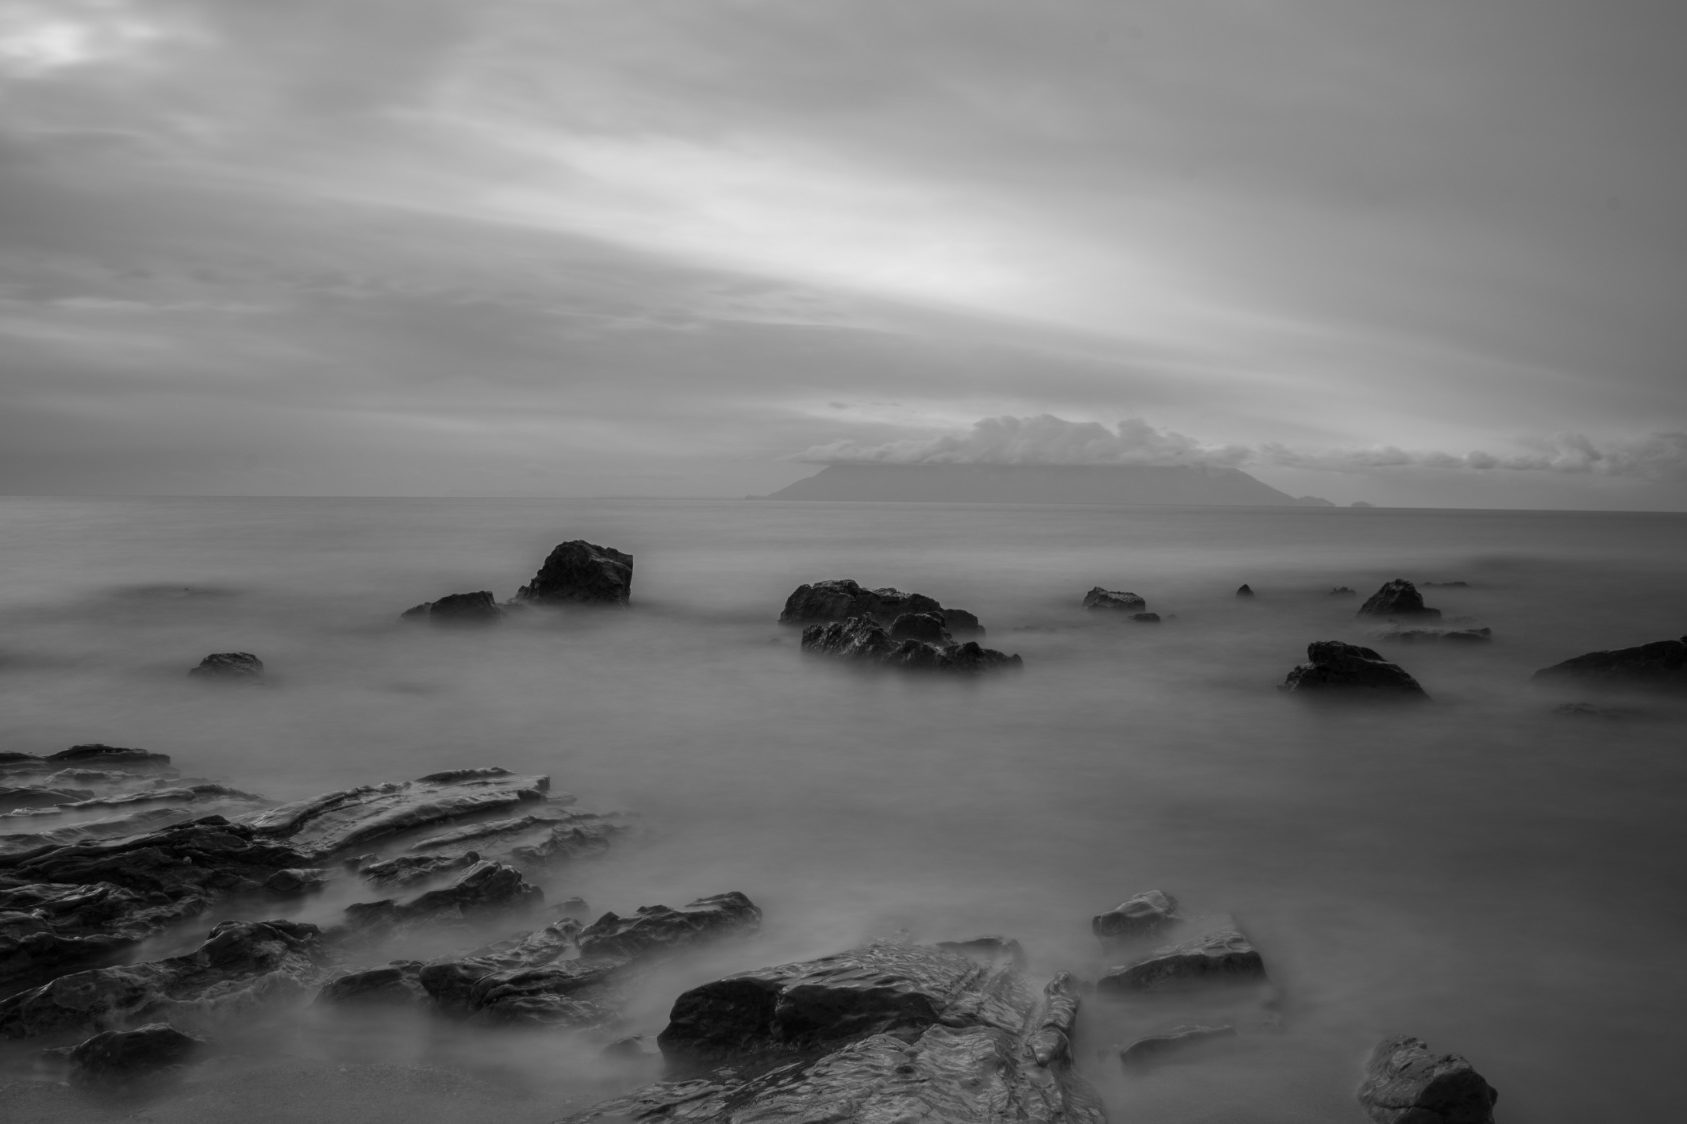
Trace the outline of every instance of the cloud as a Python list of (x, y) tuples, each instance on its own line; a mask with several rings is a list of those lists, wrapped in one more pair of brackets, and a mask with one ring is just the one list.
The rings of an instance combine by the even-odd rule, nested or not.
[(1074, 422), (1047, 414), (1031, 417), (982, 418), (969, 431), (871, 444), (843, 440), (809, 448), (791, 459), (808, 463), (1059, 465), (1194, 465), (1283, 468), (1345, 473), (1368, 473), (1391, 470), (1447, 470), (1588, 473), (1663, 482), (1687, 481), (1687, 433), (1673, 432), (1597, 443), (1584, 435), (1570, 433), (1524, 441), (1527, 452), (1500, 456), (1479, 450), (1460, 455), (1431, 450), (1410, 450), (1391, 445), (1366, 448), (1305, 450), (1274, 442), (1254, 446), (1209, 444), (1136, 418), (1124, 419), (1111, 429), (1097, 422)]

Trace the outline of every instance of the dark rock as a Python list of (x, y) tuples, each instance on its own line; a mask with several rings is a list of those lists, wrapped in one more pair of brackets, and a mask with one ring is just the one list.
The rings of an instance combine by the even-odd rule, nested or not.
[(1411, 643), (1424, 642), (1484, 643), (1492, 641), (1492, 630), (1488, 627), (1459, 629), (1445, 628), (1395, 629), (1381, 634), (1381, 639)]
[(1383, 1040), (1368, 1059), (1365, 1076), (1356, 1096), (1374, 1124), (1492, 1124), (1497, 1093), (1465, 1059), (1457, 1055), (1431, 1053), (1426, 1043), (1415, 1037), (1401, 1036)]
[(1248, 584), (1243, 584), (1235, 591), (1235, 596), (1239, 598), (1251, 598), (1255, 596), (1254, 592)]
[(1421, 596), (1411, 582), (1401, 579), (1395, 579), (1384, 584), (1379, 590), (1363, 603), (1356, 615), (1386, 617), (1439, 617), (1441, 611), (1425, 607)]
[(384, 859), (370, 859), (358, 861), (357, 872), (375, 885), (401, 887), (432, 879), (444, 874), (467, 869), (480, 861), (480, 855), (472, 850), (460, 855), (404, 854)]
[(196, 668), (190, 669), (189, 674), (197, 677), (216, 680), (249, 681), (262, 677), (264, 666), (261, 660), (253, 654), (244, 652), (224, 652), (207, 655)]
[(542, 776), (515, 776), (498, 767), (433, 774), (411, 782), (365, 786), (292, 803), (249, 816), (246, 821), (260, 834), (286, 837), (294, 847), (315, 859), (323, 859), (422, 830), (446, 827), (496, 814), (521, 804), (544, 801), (550, 779)]
[(1571, 683), (1581, 687), (1614, 689), (1631, 688), (1668, 691), (1687, 691), (1687, 637), (1677, 640), (1666, 640), (1624, 649), (1588, 653), (1535, 672), (1532, 678), (1537, 683)]
[(820, 960), (741, 974), (681, 994), (658, 1044), (671, 1063), (722, 1062), (726, 1067), (705, 1078), (659, 1084), (569, 1119), (573, 1122), (779, 1120), (887, 1121), (917, 1120), (943, 1124), (1021, 1122), (1100, 1124), (1105, 1119), (1098, 1097), (1070, 1071), (1070, 1037), (1078, 1003), (1070, 978), (1059, 975), (1039, 993), (1010, 966), (987, 968), (954, 953), (928, 946), (876, 945)]
[(171, 759), (168, 755), (137, 748), (121, 747), (93, 743), (74, 746), (47, 756), (43, 760), (58, 769), (70, 764), (94, 766), (102, 770), (114, 769), (123, 771), (166, 772), (173, 774), (175, 770), (170, 765)]
[(946, 628), (953, 634), (974, 634), (982, 636), (986, 631), (974, 613), (959, 609), (944, 608), (941, 612)]
[(515, 595), (515, 601), (538, 605), (597, 605), (626, 607), (629, 601), (634, 561), (632, 555), (580, 540), (572, 540), (555, 546), (530, 583), (521, 587)]
[(40, 987), (0, 1000), (0, 1037), (20, 1038), (74, 1031), (121, 1029), (161, 1015), (180, 1025), (204, 1025), (278, 998), (300, 993), (320, 975), (322, 954), (319, 930), (313, 925), (278, 920), (257, 922), (225, 922), (212, 929), (206, 942), (190, 954), (152, 962), (92, 969), (63, 975)]
[(1426, 588), (1468, 588), (1470, 583), (1463, 580), (1453, 580), (1451, 581), (1427, 581), (1423, 583)]
[(1119, 1056), (1121, 1062), (1128, 1067), (1144, 1067), (1166, 1060), (1168, 1056), (1177, 1056), (1193, 1049), (1236, 1036), (1236, 1028), (1230, 1025), (1205, 1025), (1193, 1024), (1176, 1026), (1162, 1033), (1146, 1036), (1133, 1041), (1120, 1051)]
[(350, 905), (346, 911), (348, 921), (359, 928), (380, 933), (397, 926), (435, 925), (454, 922), (487, 913), (531, 909), (542, 901), (543, 891), (525, 881), (520, 871), (508, 865), (483, 860), (466, 869), (447, 885), (402, 902), (386, 901)]
[(91, 966), (116, 958), (167, 926), (199, 913), (207, 904), (202, 896), (186, 895), (175, 897), (137, 892), (107, 883), (75, 884), (22, 882), (0, 886), (0, 990), (37, 982), (72, 969)]
[(435, 601), (422, 603), (402, 613), (401, 619), (424, 622), (444, 626), (471, 626), (498, 623), (505, 615), (490, 591), (479, 591), (471, 593), (452, 594)]
[(1082, 603), (1085, 609), (1099, 609), (1132, 612), (1146, 610), (1146, 600), (1133, 592), (1107, 590), (1100, 587), (1094, 587), (1084, 595)]
[(1263, 958), (1232, 918), (1221, 915), (1211, 919), (1198, 935), (1177, 943), (1158, 948), (1126, 965), (1109, 969), (1097, 983), (1100, 991), (1117, 993), (1172, 990), (1213, 984), (1262, 983), (1266, 980)]
[(626, 1061), (639, 1062), (660, 1060), (661, 1054), (653, 1038), (640, 1034), (620, 1038), (606, 1045), (602, 1052), (605, 1057), (618, 1061)]
[(856, 617), (840, 622), (811, 625), (804, 629), (801, 640), (802, 650), (858, 663), (909, 670), (926, 670), (968, 674), (994, 670), (1018, 669), (1022, 667), (1021, 657), (985, 648), (973, 641), (957, 644), (936, 644), (914, 639), (894, 640), (881, 625), (867, 617)]
[[(163, 808), (147, 808), (122, 815), (91, 820), (81, 819), (54, 827), (50, 818), (37, 832), (0, 834), (0, 860), (28, 854), (40, 854), (52, 849), (78, 843), (147, 833), (168, 825), (178, 824), (192, 817), (193, 813), (185, 809), (167, 807)], [(39, 821), (33, 818), (26, 823), (35, 828)]]
[(957, 953), (987, 966), (1006, 964), (1022, 971), (1026, 968), (1028, 961), (1023, 948), (1015, 939), (999, 936), (985, 936), (958, 941), (936, 941), (935, 948)]
[(744, 894), (735, 891), (696, 900), (678, 909), (660, 905), (640, 907), (631, 917), (622, 918), (612, 912), (606, 913), (580, 933), (578, 943), (582, 956), (638, 959), (665, 948), (687, 946), (728, 934), (753, 931), (760, 925), (761, 912)]
[(1282, 689), (1293, 692), (1333, 693), (1354, 696), (1428, 699), (1427, 694), (1412, 676), (1397, 665), (1386, 661), (1372, 649), (1337, 641), (1322, 641), (1308, 645), (1309, 664), (1296, 667), (1288, 675)]
[(62, 806), (56, 810), (66, 813), (79, 813), (104, 809), (122, 809), (148, 804), (203, 805), (198, 814), (207, 814), (212, 805), (223, 811), (232, 811), (256, 804), (269, 804), (268, 799), (211, 782), (167, 787), (153, 787), (117, 795), (98, 796), (91, 793), (85, 798)]
[(114, 1083), (158, 1073), (163, 1070), (188, 1064), (205, 1044), (204, 1040), (183, 1033), (166, 1023), (151, 1023), (132, 1030), (102, 1032), (84, 1041), (72, 1049), (69, 1055), (75, 1078), (83, 1083)]
[(1121, 942), (1126, 942), (1157, 934), (1181, 921), (1175, 897), (1155, 888), (1135, 895), (1109, 911), (1092, 918), (1092, 930), (1105, 948), (1110, 948)]
[(551, 797), (530, 814), (473, 823), (422, 837), (408, 846), (409, 851), (418, 855), (453, 858), (471, 854), (529, 870), (604, 852), (615, 837), (629, 829), (620, 817), (563, 810), (574, 798), (565, 794)]
[(933, 613), (943, 616), (946, 612), (936, 600), (916, 593), (905, 593), (890, 587), (869, 591), (851, 579), (832, 579), (798, 587), (788, 598), (779, 618), (780, 623), (797, 624), (826, 623), (864, 616), (887, 627), (899, 616), (908, 613)]
[(1342, 586), (1338, 586), (1331, 589), (1328, 593), (1329, 596), (1357, 596), (1356, 591), (1350, 587)]
[(418, 1006), (427, 1002), (428, 996), (418, 980), (423, 964), (418, 961), (395, 961), (386, 966), (337, 975), (322, 986), (316, 997), (317, 1004), (342, 1005)]
[(952, 641), (945, 624), (944, 616), (939, 613), (906, 613), (895, 618), (889, 629), (889, 635), (892, 640), (912, 639), (932, 644), (947, 645)]
[(16, 788), (0, 787), (0, 813), (29, 809), (67, 805), (90, 799), (95, 795), (91, 790), (59, 789), (36, 787), (26, 787)]
[(1132, 614), (1131, 618), (1134, 622), (1143, 623), (1160, 623), (1162, 619), (1158, 613), (1152, 612), (1140, 612)]

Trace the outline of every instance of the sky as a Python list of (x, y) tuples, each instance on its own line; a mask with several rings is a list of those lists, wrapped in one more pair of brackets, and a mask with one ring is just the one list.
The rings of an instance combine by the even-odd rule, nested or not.
[(1687, 7), (1670, 0), (1154, 0), (1029, 4), (1019, 0), (0, 0), (0, 492), (13, 494), (736, 495), (771, 491), (839, 460), (1226, 464), (1293, 493), (1401, 505), (1687, 509), (1687, 146), (1681, 142)]

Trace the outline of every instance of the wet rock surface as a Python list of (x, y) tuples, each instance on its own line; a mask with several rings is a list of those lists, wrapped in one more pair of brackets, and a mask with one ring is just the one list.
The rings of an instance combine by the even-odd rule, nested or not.
[(190, 1063), (205, 1045), (204, 1040), (185, 1034), (166, 1023), (151, 1023), (131, 1030), (102, 1032), (77, 1045), (69, 1054), (74, 1080), (87, 1084), (115, 1084), (155, 1075), (165, 1070)]
[(929, 642), (912, 638), (894, 639), (882, 625), (867, 617), (855, 617), (844, 621), (807, 626), (802, 634), (801, 646), (804, 651), (865, 665), (911, 670), (923, 670), (965, 674), (974, 674), (986, 671), (1020, 669), (1023, 665), (1020, 657), (980, 646), (977, 642)]
[(1290, 670), (1282, 689), (1286, 691), (1335, 696), (1424, 700), (1429, 696), (1411, 675), (1370, 648), (1338, 641), (1324, 641), (1311, 643), (1307, 648), (1309, 663)]
[(1233, 918), (1227, 915), (1216, 915), (1199, 925), (1197, 934), (1175, 943), (1161, 946), (1121, 966), (1110, 968), (1098, 982), (1098, 990), (1113, 993), (1170, 991), (1222, 984), (1254, 984), (1266, 982), (1264, 959)]
[(985, 964), (936, 947), (880, 944), (822, 959), (728, 977), (681, 994), (658, 1043), (671, 1064), (720, 1067), (690, 1080), (664, 1082), (579, 1115), (569, 1121), (647, 1120), (714, 1121), (754, 1119), (973, 1122), (1039, 1121), (1102, 1124), (1100, 1100), (1070, 1070), (1069, 1043), (1078, 1003), (1070, 978), (1059, 975), (1039, 992), (1010, 965)]
[(1421, 595), (1410, 581), (1396, 579), (1386, 583), (1360, 606), (1355, 615), (1361, 616), (1433, 618), (1441, 617), (1440, 611), (1425, 606)]
[(1108, 590), (1098, 586), (1091, 589), (1083, 597), (1082, 604), (1084, 608), (1094, 610), (1108, 610), (1133, 613), (1146, 610), (1147, 604), (1145, 599), (1133, 592)]
[(936, 599), (917, 593), (905, 593), (894, 588), (866, 589), (852, 579), (832, 579), (800, 586), (789, 596), (778, 619), (783, 624), (821, 624), (857, 618), (866, 618), (890, 628), (897, 618), (909, 614), (935, 615), (948, 632), (982, 634), (984, 630), (977, 617), (968, 611), (943, 607)]
[(525, 880), (520, 871), (505, 864), (483, 860), (473, 864), (445, 885), (404, 900), (385, 899), (375, 902), (354, 904), (346, 909), (346, 919), (354, 928), (356, 938), (365, 940), (386, 935), (396, 928), (449, 924), (488, 914), (515, 912), (532, 909), (543, 901), (542, 891)]
[(1444, 642), (1474, 644), (1492, 642), (1492, 630), (1488, 627), (1472, 627), (1468, 628), (1425, 628), (1393, 629), (1380, 634), (1380, 639), (1410, 643), (1423, 642)]
[(1161, 890), (1153, 889), (1132, 896), (1111, 910), (1095, 916), (1092, 920), (1092, 931), (1102, 944), (1104, 950), (1111, 950), (1122, 943), (1154, 937), (1183, 920), (1177, 911), (1177, 901), (1173, 896)]
[(1434, 1054), (1423, 1040), (1408, 1035), (1386, 1039), (1374, 1049), (1367, 1063), (1365, 1076), (1356, 1096), (1374, 1124), (1491, 1124), (1498, 1094), (1464, 1058), (1453, 1054)]
[(403, 612), (400, 619), (442, 626), (476, 626), (500, 623), (506, 615), (490, 591), (477, 591), (470, 593), (448, 595), (435, 601), (421, 603)]
[(188, 672), (191, 676), (213, 681), (247, 682), (259, 679), (264, 674), (264, 665), (258, 657), (249, 652), (222, 652), (208, 655), (195, 667)]
[(587, 605), (626, 607), (629, 603), (634, 561), (633, 555), (578, 539), (556, 545), (531, 581), (516, 591), (514, 600), (519, 603), (550, 606)]
[(1564, 684), (1597, 689), (1636, 689), (1687, 693), (1687, 636), (1680, 639), (1660, 641), (1628, 648), (1587, 653), (1535, 672), (1531, 681), (1544, 684)]

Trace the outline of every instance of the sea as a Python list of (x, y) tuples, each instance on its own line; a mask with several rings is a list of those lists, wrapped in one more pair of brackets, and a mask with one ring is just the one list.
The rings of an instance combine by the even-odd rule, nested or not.
[[(471, 765), (544, 773), (588, 810), (625, 812), (636, 826), (607, 854), (553, 869), (541, 880), (550, 901), (580, 895), (595, 913), (742, 890), (765, 912), (762, 932), (655, 970), (631, 997), (622, 1033), (656, 1034), (681, 990), (720, 975), (889, 939), (1016, 938), (1036, 974), (1065, 970), (1091, 981), (1107, 966), (1089, 919), (1147, 888), (1171, 892), (1187, 914), (1231, 913), (1261, 951), (1277, 996), (1273, 1017), (1222, 1050), (1136, 1072), (1116, 1060), (1131, 1018), (1088, 996), (1075, 1055), (1115, 1121), (1293, 1123), (1363, 1119), (1353, 1096), (1367, 1051), (1386, 1034), (1412, 1034), (1470, 1059), (1498, 1090), (1506, 1124), (1680, 1120), (1676, 1069), (1687, 1043), (1687, 713), (1678, 699), (1612, 699), (1531, 685), (1532, 672), (1578, 654), (1687, 633), (1687, 514), (1526, 511), (898, 504), (626, 499), (0, 498), (0, 749), (43, 753), (94, 741), (170, 753), (182, 771), (282, 800)], [(652, 1079), (650, 1064), (611, 1061), (591, 1036), (464, 1027), (408, 1012), (354, 1017), (302, 1005), (230, 1030), (224, 1056), (143, 1104), (102, 1101), (52, 1083), (32, 1043), (0, 1047), (0, 1115), (9, 1120), (549, 1121)], [(920, 592), (981, 617), (987, 645), (1023, 656), (1023, 672), (968, 679), (865, 673), (805, 654), (778, 612), (796, 586), (832, 577)], [(399, 621), (401, 610), (449, 593), (486, 589), (508, 599), (559, 541), (608, 544), (636, 557), (629, 611), (531, 614), (494, 629), (442, 631)], [(1431, 700), (1420, 706), (1317, 706), (1277, 689), (1311, 642), (1334, 639), (1373, 646), (1419, 679)], [(1392, 578), (1412, 580), (1449, 622), (1492, 628), (1490, 644), (1389, 642), (1355, 608)], [(218, 690), (186, 674), (208, 652), (255, 652), (267, 668), (261, 688)], [(1163, 620), (1149, 625), (1081, 607), (1091, 587), (1137, 592)], [(330, 924), (350, 890), (271, 913)], [(203, 939), (208, 917), (137, 955), (171, 955)], [(440, 955), (425, 942), (386, 955)]]

